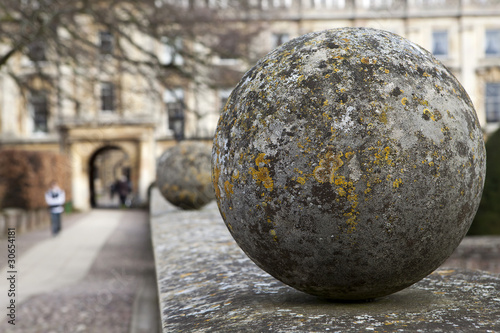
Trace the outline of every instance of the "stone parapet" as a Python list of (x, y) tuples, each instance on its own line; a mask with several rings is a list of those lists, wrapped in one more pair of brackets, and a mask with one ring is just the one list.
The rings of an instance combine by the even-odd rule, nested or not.
[[(469, 255), (476, 248), (499, 248), (500, 241), (496, 238), (467, 238), (444, 265), (424, 279), (403, 291), (369, 302), (331, 302), (299, 292), (275, 279), (257, 267), (236, 245), (226, 228), (214, 202), (199, 211), (184, 211), (177, 209), (164, 200), (157, 189), (153, 187), (150, 205), (151, 226), (156, 267), (163, 332), (317, 332), (402, 331), (409, 332), (420, 331), (447, 332), (500, 331), (500, 277), (490, 272), (463, 270), (458, 267), (468, 267), (469, 258), (476, 258)], [(479, 266), (484, 269), (491, 266)]]
[(4, 208), (0, 213), (0, 238), (7, 238), (7, 233), (9, 228), (15, 228), (17, 234), (49, 226), (50, 221), (50, 214), (47, 208), (39, 209), (27, 210), (15, 208)]

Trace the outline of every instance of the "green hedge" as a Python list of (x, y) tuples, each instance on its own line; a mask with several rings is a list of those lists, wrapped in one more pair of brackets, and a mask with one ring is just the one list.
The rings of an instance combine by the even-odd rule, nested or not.
[(469, 235), (500, 235), (500, 130), (498, 130), (490, 136), (486, 143), (487, 160), (486, 163), (487, 170), (486, 171), (485, 185), (479, 208), (475, 218), (469, 231)]

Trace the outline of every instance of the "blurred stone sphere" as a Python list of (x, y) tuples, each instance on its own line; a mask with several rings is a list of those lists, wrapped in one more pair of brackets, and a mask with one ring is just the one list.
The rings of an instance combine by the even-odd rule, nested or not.
[(326, 298), (344, 300), (370, 299), (394, 293), (424, 278), (446, 260), (467, 233), (479, 205), (485, 174), (485, 152), (482, 132), (470, 98), (452, 73), (427, 51), (406, 39), (385, 31), (363, 28), (343, 28), (307, 34), (284, 44), (267, 55), (245, 74), (231, 95), (220, 117), (212, 152), (212, 174), (219, 210), (230, 232), (243, 251), (260, 267), (279, 280), (301, 291)]
[(164, 198), (174, 205), (186, 210), (193, 209), (199, 209), (214, 199), (214, 194), (210, 171), (211, 157), (211, 151), (209, 145), (199, 142), (183, 141), (175, 146), (166, 150), (161, 156), (158, 161), (157, 168), (157, 185)]

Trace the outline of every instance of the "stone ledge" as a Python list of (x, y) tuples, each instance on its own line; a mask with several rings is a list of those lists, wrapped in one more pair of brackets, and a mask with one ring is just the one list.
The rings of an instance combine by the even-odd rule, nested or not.
[(10, 228), (16, 228), (16, 234), (18, 234), (37, 229), (50, 225), (50, 211), (46, 208), (28, 210), (16, 208), (5, 208), (0, 211), (0, 238), (7, 238), (8, 230)]
[(500, 330), (500, 277), (491, 273), (447, 268), (440, 268), (423, 280), (400, 292), (371, 302), (359, 303), (338, 303), (326, 301), (300, 292), (274, 279), (251, 262), (235, 243), (226, 228), (214, 202), (201, 211), (182, 211), (165, 202), (156, 188), (152, 190), (151, 211), (151, 223), (163, 328), (164, 332), (322, 332), (332, 331), (351, 332), (366, 330), (377, 332), (392, 331), (425, 331), (462, 332)]

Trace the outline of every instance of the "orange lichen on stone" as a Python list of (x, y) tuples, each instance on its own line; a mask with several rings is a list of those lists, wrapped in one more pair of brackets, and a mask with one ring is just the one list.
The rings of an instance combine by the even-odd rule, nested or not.
[(401, 178), (396, 179), (393, 183), (393, 187), (395, 188), (398, 188), (403, 182)]
[(233, 186), (227, 179), (224, 184), (224, 189), (227, 196), (230, 197), (231, 194), (234, 194), (233, 190)]
[(212, 172), (213, 176), (213, 184), (215, 193), (217, 198), (221, 199), (220, 190), (218, 184), (220, 176), (220, 168), (218, 167), (219, 163), (219, 159), (217, 157), (217, 164), (216, 162)]
[[(357, 224), (356, 220), (359, 213), (356, 209), (358, 202), (358, 196), (355, 192), (355, 186), (353, 181), (348, 181), (344, 176), (335, 174), (336, 172), (344, 163), (342, 160), (343, 154), (342, 152), (336, 153), (330, 151), (325, 154), (324, 158), (320, 160), (319, 165), (314, 170), (313, 174), (316, 180), (321, 183), (329, 182), (336, 185), (336, 192), (341, 197), (345, 197), (350, 204), (351, 208), (349, 212), (343, 214), (347, 217), (346, 223), (348, 226), (347, 232), (350, 233), (354, 232)], [(346, 159), (354, 154), (353, 152), (348, 152), (345, 156)]]
[(269, 232), (271, 236), (272, 236), (274, 241), (276, 242), (278, 241), (278, 237), (277, 237), (275, 229), (271, 229)]
[(375, 159), (373, 162), (374, 165), (386, 164), (390, 166), (394, 166), (395, 163), (393, 161), (390, 157), (391, 152), (391, 148), (387, 146), (383, 149), (376, 147), (371, 147), (367, 150), (375, 150), (375, 151), (374, 155)]
[(342, 152), (335, 154), (330, 151), (326, 153), (325, 158), (320, 160), (319, 165), (315, 168), (313, 173), (316, 180), (321, 183), (328, 182), (333, 183), (335, 179), (335, 172), (344, 164), (341, 158), (344, 154)]
[(265, 164), (269, 163), (269, 159), (265, 159), (265, 153), (262, 153), (258, 155), (259, 156), (255, 159), (255, 163), (259, 168), (260, 164), (260, 163), (264, 163)]
[(428, 117), (430, 119), (435, 120), (432, 114), (429, 109), (424, 109), (423, 112), (424, 116)]
[(354, 151), (350, 152), (346, 152), (345, 154), (345, 158), (347, 159), (350, 159), (355, 153)]
[(379, 119), (382, 123), (387, 124), (387, 113), (385, 109), (379, 116)]
[(271, 191), (273, 190), (274, 184), (273, 180), (270, 176), (270, 173), (268, 168), (260, 165), (269, 163), (269, 159), (265, 159), (265, 153), (260, 153), (256, 159), (255, 162), (257, 169), (251, 167), (249, 171), (253, 178), (253, 179), (257, 181), (257, 184), (261, 184), (267, 189)]
[(424, 119), (428, 120), (430, 119), (433, 121), (437, 121), (442, 119), (442, 115), (441, 114), (438, 110), (434, 110), (434, 112), (432, 112), (427, 108), (423, 110)]
[(384, 150), (385, 156), (385, 160), (388, 161), (389, 164), (391, 161), (389, 158), (391, 152), (391, 148), (389, 147), (385, 147)]

